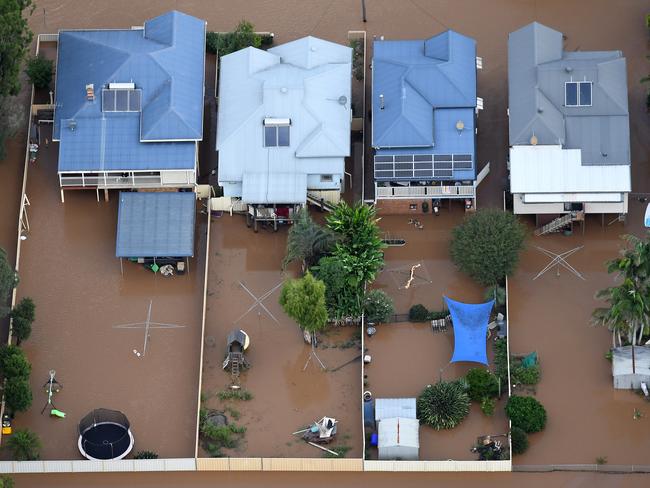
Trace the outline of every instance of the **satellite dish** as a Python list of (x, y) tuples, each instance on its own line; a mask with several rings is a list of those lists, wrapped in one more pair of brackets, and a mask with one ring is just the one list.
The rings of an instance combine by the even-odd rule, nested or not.
[(459, 132), (463, 130), (465, 126), (464, 122), (462, 120), (458, 120), (456, 123), (455, 127)]
[(530, 139), (530, 144), (534, 146), (538, 144), (538, 138), (533, 134)]
[(338, 98), (338, 103), (341, 105), (345, 106), (347, 103), (347, 97), (343, 95)]

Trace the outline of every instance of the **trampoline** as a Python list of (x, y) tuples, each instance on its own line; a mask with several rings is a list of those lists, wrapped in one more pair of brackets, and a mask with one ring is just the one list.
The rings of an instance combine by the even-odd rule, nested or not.
[(85, 416), (79, 423), (79, 433), (78, 446), (82, 455), (89, 460), (118, 460), (124, 458), (132, 450), (134, 443), (134, 438), (130, 430), (130, 425), (126, 416), (122, 412), (106, 409), (96, 409)]

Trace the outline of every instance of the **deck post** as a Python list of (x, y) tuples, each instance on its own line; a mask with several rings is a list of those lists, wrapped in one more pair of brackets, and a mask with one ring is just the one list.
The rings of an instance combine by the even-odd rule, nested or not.
[(105, 188), (104, 191), (104, 198), (105, 202), (108, 202), (109, 200), (109, 193), (107, 188)]
[(64, 203), (64, 191), (62, 187), (60, 190), (61, 202)]

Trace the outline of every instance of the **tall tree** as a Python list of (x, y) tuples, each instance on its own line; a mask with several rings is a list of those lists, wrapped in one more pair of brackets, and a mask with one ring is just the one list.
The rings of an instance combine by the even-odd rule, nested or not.
[(287, 281), (283, 286), (279, 301), (284, 310), (291, 318), (295, 320), (302, 329), (310, 333), (316, 332), (325, 328), (327, 321), (327, 311), (325, 303), (325, 286), (323, 282), (314, 278), (308, 271), (304, 278)]
[(287, 242), (286, 255), (283, 261), (283, 268), (293, 261), (297, 260), (301, 261), (303, 271), (307, 268), (317, 263), (321, 257), (330, 252), (336, 242), (336, 235), (329, 229), (319, 225), (312, 220), (306, 208), (301, 208), (295, 218), (292, 226), (289, 231)]
[(15, 123), (17, 119), (5, 109), (12, 104), (10, 98), (18, 94), (20, 90), (20, 76), (22, 63), (32, 41), (33, 35), (23, 14), (25, 12), (30, 15), (33, 10), (32, 0), (0, 0), (0, 105), (3, 109), (0, 119), (0, 160), (5, 158), (5, 139), (14, 135), (16, 128)]

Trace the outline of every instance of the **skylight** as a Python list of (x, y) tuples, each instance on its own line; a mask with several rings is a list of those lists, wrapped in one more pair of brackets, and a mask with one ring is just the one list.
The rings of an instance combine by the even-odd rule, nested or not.
[(577, 107), (592, 106), (592, 82), (587, 81), (579, 82), (572, 82), (565, 82), (565, 106), (570, 107)]

